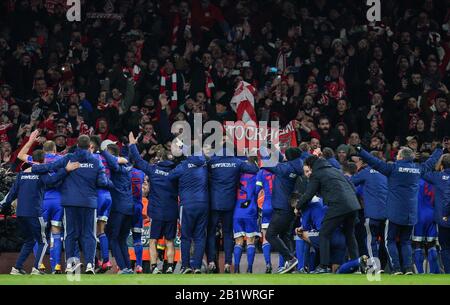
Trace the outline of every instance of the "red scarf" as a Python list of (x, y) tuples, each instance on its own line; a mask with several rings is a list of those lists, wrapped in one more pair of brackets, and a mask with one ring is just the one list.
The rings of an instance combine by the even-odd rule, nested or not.
[(167, 97), (170, 99), (170, 105), (171, 109), (175, 109), (176, 108), (178, 103), (177, 86), (177, 75), (175, 69), (173, 72), (170, 76), (164, 71), (163, 67), (160, 71), (161, 76), (160, 87), (160, 94), (162, 94), (166, 93), (167, 89), (167, 82), (170, 77), (171, 81), (171, 87), (172, 95)]

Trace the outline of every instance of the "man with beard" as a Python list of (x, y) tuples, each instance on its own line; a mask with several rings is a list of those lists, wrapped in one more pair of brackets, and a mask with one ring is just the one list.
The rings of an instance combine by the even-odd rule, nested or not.
[(329, 147), (335, 150), (340, 144), (344, 143), (344, 140), (342, 136), (335, 130), (330, 130), (330, 123), (328, 118), (324, 116), (319, 119), (318, 132), (320, 136), (320, 142), (322, 147)]

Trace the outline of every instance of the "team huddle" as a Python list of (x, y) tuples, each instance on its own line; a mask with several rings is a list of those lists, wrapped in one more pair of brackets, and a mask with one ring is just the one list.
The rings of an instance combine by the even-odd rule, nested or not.
[[(181, 274), (209, 272), (240, 273), (241, 254), (246, 253), (248, 273), (252, 273), (256, 252), (256, 242), (260, 239), (267, 273), (272, 273), (271, 252), (279, 252), (278, 273), (328, 273), (383, 272), (387, 267), (392, 274), (423, 273), (426, 255), (430, 273), (450, 272), (450, 223), (447, 217), (450, 213), (450, 154), (444, 154), (439, 144), (427, 161), (421, 164), (413, 162), (413, 151), (407, 147), (400, 150), (395, 163), (387, 163), (358, 146), (351, 165), (342, 166), (331, 156), (313, 154), (307, 145), (288, 149), (282, 154), (278, 152), (280, 162), (269, 166), (264, 157), (236, 157), (233, 151), (224, 150), (209, 157), (198, 151), (176, 161), (164, 150), (158, 151), (151, 163), (143, 160), (136, 145), (137, 139), (130, 133), (128, 146), (122, 148), (108, 140), (102, 142), (99, 136), (79, 136), (74, 152), (61, 156), (57, 155), (55, 144), (49, 140), (29, 157), (28, 152), (40, 134), (36, 129), (17, 157), (30, 166), (19, 174), (12, 188), (1, 204), (3, 214), (10, 214), (13, 201), (17, 200), (15, 212), (25, 238), (21, 251), (11, 274), (16, 275), (27, 274), (23, 264), (34, 251), (35, 261), (30, 274), (45, 275), (44, 256), (50, 243), (51, 273), (72, 273), (84, 267), (84, 272), (90, 274), (103, 273), (113, 268), (109, 255), (110, 249), (119, 274), (143, 273), (142, 256), (143, 201), (149, 200), (146, 213), (151, 220), (149, 254), (151, 274), (174, 273), (176, 265), (174, 242), (179, 229), (181, 236)], [(164, 238), (166, 263), (164, 270), (158, 268), (157, 242)], [(224, 267), (219, 267), (217, 235), (219, 231), (223, 237)], [(136, 257), (133, 271), (127, 242), (131, 233)], [(66, 267), (62, 268), (63, 247)], [(381, 258), (382, 252), (386, 252), (386, 263)], [(364, 233), (358, 235), (358, 226)], [(205, 258), (207, 267), (202, 268)]]

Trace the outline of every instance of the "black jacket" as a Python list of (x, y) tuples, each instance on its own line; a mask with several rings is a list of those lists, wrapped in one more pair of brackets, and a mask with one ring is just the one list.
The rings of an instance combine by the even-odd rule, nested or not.
[[(360, 209), (361, 208), (356, 195), (355, 189), (351, 182), (338, 170), (333, 167), (324, 159), (319, 159), (312, 165), (312, 173), (310, 177), (304, 193), (299, 199), (296, 208), (299, 210), (303, 210), (308, 207), (306, 206), (316, 194), (323, 198), (324, 204), (329, 205), (324, 219), (340, 216)], [(297, 196), (299, 196), (300, 192), (296, 190)]]

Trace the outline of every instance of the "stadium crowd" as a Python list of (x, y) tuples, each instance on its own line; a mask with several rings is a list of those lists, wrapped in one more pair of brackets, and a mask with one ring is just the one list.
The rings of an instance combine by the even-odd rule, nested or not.
[[(450, 129), (450, 21), (449, 0), (381, 1), (382, 21), (370, 23), (366, 18), (367, 7), (364, 1), (195, 0), (185, 1), (106, 0), (100, 1), (82, 1), (82, 22), (67, 22), (65, 0), (9, 0), (1, 2), (0, 41), (0, 164), (18, 173), (35, 157), (38, 163), (43, 161), (38, 149), (57, 156), (54, 168), (46, 164), (36, 170), (42, 175), (51, 170), (57, 174), (44, 178), (44, 185), (54, 185), (56, 178), (71, 177), (80, 169), (81, 153), (74, 148), (95, 152), (111, 171), (99, 185), (105, 189), (123, 183), (126, 160), (113, 157), (121, 155), (132, 160), (148, 177), (150, 185), (149, 206), (152, 206), (152, 189), (162, 182), (153, 176), (156, 171), (174, 169), (178, 174), (170, 173), (169, 178), (183, 185), (184, 173), (173, 166), (202, 165), (202, 160), (178, 160), (169, 153), (174, 135), (169, 132), (174, 121), (185, 121), (194, 125), (194, 114), (201, 113), (203, 121), (236, 121), (238, 117), (230, 102), (239, 83), (243, 80), (255, 88), (254, 110), (258, 121), (279, 121), (282, 127), (291, 126), (292, 130), (283, 150), (289, 163), (300, 158), (314, 172), (314, 158), (308, 160), (309, 155), (319, 155), (352, 179), (368, 165), (389, 177), (392, 170), (380, 166), (374, 158), (388, 162), (404, 159), (417, 161), (425, 175), (437, 162), (447, 174), (449, 160), (432, 154), (442, 146), (448, 154)], [(210, 214), (185, 217), (207, 228), (208, 240), (196, 241), (203, 232), (189, 232), (194, 243), (205, 243), (210, 272), (217, 268), (215, 239), (217, 223), (222, 223), (223, 247), (225, 251), (225, 271), (230, 271), (232, 252), (235, 258), (241, 255), (245, 243), (247, 256), (254, 256), (254, 237), (262, 230), (234, 224), (234, 235), (227, 230), (231, 213), (218, 199)], [(131, 218), (119, 219), (124, 212), (112, 210), (115, 222), (122, 224), (113, 232), (105, 232), (106, 219), (96, 225), (102, 256), (99, 271), (108, 269), (106, 234), (121, 272), (129, 272), (129, 263), (123, 253), (123, 236), (131, 227)], [(313, 240), (314, 234), (305, 237), (304, 232), (319, 230), (324, 212), (325, 198), (314, 197), (312, 201), (321, 212), (322, 218), (312, 218), (309, 231), (303, 222), (296, 231), (297, 255), (284, 251), (280, 272), (288, 272), (298, 265), (299, 270), (313, 271), (317, 264), (305, 264), (305, 244), (318, 249)], [(431, 269), (440, 273), (436, 231), (424, 229), (415, 241), (416, 272), (424, 271), (419, 263), (426, 252)], [(421, 218), (416, 206), (406, 223), (397, 223), (401, 241), (403, 271), (388, 249), (391, 273), (410, 273), (412, 266), (407, 259), (411, 240), (408, 228), (416, 224), (412, 219)], [(369, 248), (364, 224), (366, 210), (361, 210), (356, 230), (360, 258), (350, 269), (354, 271), (367, 263), (367, 257), (377, 257)], [(438, 188), (428, 178), (426, 182), (411, 181), (415, 205), (420, 197), (430, 208), (436, 204)], [(258, 190), (258, 175), (270, 175), (251, 163), (235, 160), (244, 174), (235, 181), (248, 179)], [(332, 259), (322, 258), (318, 269), (326, 273), (329, 265), (343, 265), (346, 248), (331, 242)], [(153, 242), (165, 234), (172, 236), (176, 229), (166, 224), (173, 218), (159, 215), (160, 232), (155, 232)], [(279, 247), (282, 243), (267, 226), (262, 228), (264, 257), (271, 251), (265, 235)], [(286, 178), (289, 191), (309, 189), (301, 182)], [(200, 268), (198, 258), (203, 255), (196, 244), (194, 266), (183, 262), (183, 270)], [(51, 234), (62, 240), (61, 223), (51, 221)], [(377, 225), (379, 232), (373, 234), (375, 240), (387, 234)], [(308, 178), (301, 165), (294, 174)], [(76, 239), (73, 245), (64, 249), (77, 254)], [(155, 168), (147, 164), (162, 161), (168, 163)], [(214, 192), (214, 177), (209, 178), (209, 191)], [(450, 263), (441, 258), (446, 272), (450, 272)], [(393, 178), (389, 178), (384, 187), (390, 191)], [(36, 251), (46, 252), (43, 240)], [(281, 179), (285, 172), (270, 173)], [(70, 174), (60, 172), (59, 167), (65, 167)], [(236, 206), (236, 188), (231, 206)], [(446, 222), (439, 225), (450, 229), (450, 224)], [(450, 258), (450, 245), (444, 250)], [(21, 266), (14, 266), (17, 273), (22, 271)], [(178, 194), (174, 188), (171, 199)], [(359, 199), (365, 195), (361, 189)]]

